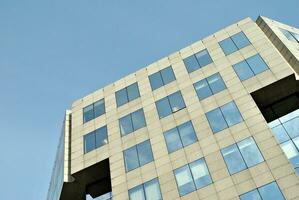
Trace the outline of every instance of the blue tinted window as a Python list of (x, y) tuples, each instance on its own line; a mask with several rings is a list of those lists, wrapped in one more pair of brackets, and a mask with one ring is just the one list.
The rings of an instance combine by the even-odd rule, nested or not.
[(99, 116), (100, 116), (105, 113), (105, 108), (104, 99), (102, 99), (94, 103), (94, 114), (95, 116), (94, 115), (95, 118)]
[(117, 107), (119, 107), (139, 97), (140, 97), (139, 88), (138, 90), (138, 85), (139, 84), (135, 83), (130, 85), (129, 86), (118, 91), (115, 94), (116, 99)]
[(181, 109), (185, 108), (185, 104), (181, 94), (180, 91), (179, 91), (159, 100), (155, 103), (159, 116), (159, 118), (163, 118)]
[(255, 165), (259, 163), (264, 161), (264, 160), (255, 142), (252, 137), (250, 137), (248, 138), (243, 140), (239, 142), (238, 141), (238, 146), (243, 157), (247, 166), (250, 167)]
[(259, 188), (258, 189), (259, 192), (263, 200), (284, 200), (284, 198), (277, 184), (275, 183), (277, 182), (273, 182), (269, 184), (261, 187)]
[(100, 128), (95, 131), (96, 147), (97, 148), (102, 146), (108, 143), (107, 134), (107, 127), (105, 126), (101, 128)]
[(237, 74), (240, 80), (245, 80), (250, 78), (254, 76), (254, 74), (252, 70), (250, 68), (246, 61), (242, 61), (234, 65), (233, 66), (234, 70)]
[(289, 136), (292, 138), (299, 136), (299, 117), (297, 117), (284, 123), (283, 125)]
[(257, 189), (256, 189), (254, 190), (253, 190), (240, 196), (240, 200), (262, 200), (259, 193)]
[(143, 109), (140, 109), (136, 111), (131, 114), (132, 118), (132, 122), (134, 131), (135, 131), (141, 128), (146, 126), (146, 121), (145, 121)]
[(187, 122), (182, 124), (178, 126), (178, 128), (180, 136), (183, 146), (187, 146), (187, 145), (195, 143), (197, 141), (197, 137), (192, 124), (191, 121), (189, 121)]
[(225, 55), (228, 55), (238, 50), (238, 49), (230, 37), (226, 39), (221, 41), (220, 43), (219, 41), (219, 44), (223, 51)]
[(220, 109), (218, 108), (206, 113), (206, 116), (208, 120), (210, 126), (214, 134), (215, 133), (216, 133), (228, 127), (228, 126), (222, 114)]
[(130, 200), (162, 200), (162, 198), (159, 183), (157, 178), (154, 179), (143, 184), (137, 186), (131, 189), (129, 189), (129, 196)]
[(288, 140), (290, 140), (290, 138), (287, 133), (283, 126), (282, 125), (278, 125), (280, 126), (277, 126), (273, 128), (272, 127), (272, 131), (275, 137), (278, 141), (280, 143), (282, 143)]
[(247, 62), (255, 75), (260, 73), (268, 69), (268, 67), (264, 61), (259, 54), (257, 54), (253, 56), (246, 59)]
[(211, 178), (206, 164), (204, 159), (203, 158), (181, 167), (175, 170), (174, 171), (175, 176), (179, 191), (180, 195), (181, 196), (185, 195), (189, 193), (205, 186), (213, 182)]
[(299, 167), (299, 152), (297, 148), (294, 144), (292, 140), (290, 140), (281, 144), (281, 147), (284, 152), (289, 160), (295, 168)]
[(200, 67), (195, 56), (193, 55), (191, 56), (190, 56), (186, 58), (183, 60), (185, 65), (188, 72), (189, 73), (190, 73), (200, 68)]
[(125, 116), (119, 119), (119, 120), (121, 135), (125, 135), (130, 133), (133, 132), (133, 126), (132, 122), (131, 115), (126, 115), (128, 116)]
[(219, 73), (215, 73), (217, 74), (214, 74), (208, 77), (207, 78), (208, 83), (213, 93), (214, 94), (215, 94), (225, 89), (226, 89), (225, 83), (224, 82), (222, 78)]
[(236, 144), (233, 144), (221, 150), (221, 152), (223, 156), (228, 169), (230, 174), (233, 174), (243, 170), (247, 168), (239, 150)]
[(104, 99), (102, 99), (90, 105), (83, 108), (83, 121), (84, 123), (89, 121), (95, 118), (104, 114), (105, 112), (105, 106)]
[(158, 112), (159, 118), (163, 118), (171, 114), (172, 113), (172, 109), (171, 108), (167, 97), (164, 98), (156, 102), (156, 107)]
[(90, 121), (90, 120), (94, 119), (94, 116), (93, 105), (90, 105), (86, 107), (83, 109), (83, 121), (86, 122)]
[(144, 142), (143, 142), (132, 147), (124, 151), (124, 154), (126, 169), (127, 172), (144, 165), (152, 161), (153, 161), (153, 156), (150, 142), (148, 140)]
[(284, 29), (280, 28), (281, 31), (285, 36), (288, 40), (292, 41), (296, 41), (296, 38), (291, 34), (292, 33)]
[(164, 133), (164, 136), (166, 141), (168, 152), (170, 153), (182, 148), (183, 147), (180, 138), (177, 128), (176, 127), (174, 128), (169, 130)]
[(133, 188), (128, 191), (129, 192), (129, 196), (130, 200), (145, 200), (145, 196), (144, 192), (143, 185), (139, 185)]
[(95, 141), (95, 135), (93, 131), (92, 133), (90, 133), (84, 136), (84, 152), (87, 153), (95, 149), (96, 146)]
[(204, 50), (199, 52), (195, 54), (195, 55), (200, 66), (203, 67), (213, 62), (212, 61), (212, 60), (207, 50), (206, 49)]
[(230, 102), (220, 107), (220, 108), (227, 123), (229, 127), (239, 123), (243, 120), (239, 111), (234, 102)]
[(248, 39), (244, 33), (242, 32), (240, 32), (236, 34), (231, 37), (234, 43), (237, 47), (239, 49), (243, 48), (249, 45), (250, 43)]
[(154, 90), (163, 86), (175, 80), (176, 79), (171, 66), (168, 67), (157, 72), (149, 76), (149, 78), (152, 90)]
[(213, 94), (210, 88), (206, 79), (202, 79), (204, 80), (198, 81), (198, 82), (194, 84), (194, 87), (198, 96), (199, 100), (200, 98), (201, 100), (210, 96)]

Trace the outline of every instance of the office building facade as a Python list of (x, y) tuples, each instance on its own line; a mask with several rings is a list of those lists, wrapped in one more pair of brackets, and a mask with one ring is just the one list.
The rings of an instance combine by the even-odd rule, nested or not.
[(147, 66), (109, 85), (75, 101), (66, 113), (56, 160), (48, 195), (48, 200), (82, 200), (86, 199), (143, 200), (215, 199), (226, 200), (232, 199), (251, 200), (260, 199), (264, 200), (299, 199), (299, 29), (274, 21), (265, 17), (259, 17), (256, 21), (246, 18)]

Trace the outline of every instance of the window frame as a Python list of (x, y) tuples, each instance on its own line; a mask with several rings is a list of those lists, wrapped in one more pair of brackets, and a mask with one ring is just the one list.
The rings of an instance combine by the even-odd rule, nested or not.
[[(115, 96), (116, 104), (117, 108), (118, 108), (134, 100), (139, 98), (140, 96), (140, 94), (138, 82), (134, 82), (136, 83), (133, 83), (115, 92)], [(139, 93), (138, 94), (135, 98), (131, 99), (130, 100), (130, 96), (129, 93), (128, 88), (133, 87), (135, 84), (137, 89), (135, 92)], [(126, 101), (124, 102), (119, 103), (118, 97), (119, 99), (118, 95), (122, 93), (123, 93), (127, 96), (125, 96)]]
[[(172, 65), (171, 65), (167, 67), (158, 71), (159, 72), (156, 72), (148, 76), (149, 81), (151, 86), (152, 91), (156, 90), (176, 80), (176, 77), (172, 68)], [(164, 72), (168, 70), (170, 70), (174, 79), (170, 80), (171, 81), (166, 81), (165, 79)], [(161, 86), (159, 82), (159, 86), (154, 86), (153, 79), (151, 78), (155, 76), (159, 76), (161, 80)]]
[(131, 200), (130, 193), (130, 191), (138, 189), (142, 189), (142, 191), (141, 191), (143, 194), (144, 199), (147, 200), (149, 197), (145, 194), (147, 194), (146, 191), (146, 185), (147, 187), (149, 183), (153, 182), (157, 183), (157, 184), (159, 191), (159, 196), (160, 196), (158, 200), (162, 200), (163, 199), (160, 185), (158, 177), (154, 178), (141, 184), (135, 186), (129, 189), (128, 188), (128, 192), (129, 200)]
[[(135, 111), (124, 116), (118, 119), (120, 133), (122, 137), (130, 134), (138, 130), (147, 126), (146, 120), (144, 114), (143, 108), (140, 108)], [(134, 127), (137, 125), (134, 125), (133, 115), (137, 113), (140, 113), (138, 112), (142, 112), (143, 115), (144, 125), (137, 128)], [(132, 131), (126, 133), (122, 133), (122, 125), (121, 121), (125, 118), (131, 119), (130, 120), (130, 124), (131, 122), (130, 126)]]
[[(84, 135), (83, 136), (83, 142), (84, 154), (86, 154), (92, 151), (102, 147), (109, 143), (108, 136), (108, 132), (107, 125), (100, 127), (95, 130)], [(107, 140), (107, 143), (104, 144), (99, 146), (97, 144), (97, 131), (101, 131), (99, 130), (104, 129), (105, 131), (105, 137), (106, 135), (105, 139)], [(92, 136), (93, 142), (93, 148), (91, 150), (87, 151), (86, 149), (86, 145), (85, 138)]]
[[(210, 64), (214, 62), (210, 55), (210, 54), (206, 47), (205, 49), (200, 50), (200, 51), (185, 58), (183, 60), (185, 67), (188, 73), (189, 74), (199, 69), (209, 65)], [(209, 63), (205, 64), (201, 64), (201, 62), (199, 62), (199, 59), (197, 55), (202, 53), (205, 52), (206, 52), (206, 56), (207, 54), (209, 61), (210, 59)], [(192, 68), (188, 66), (187, 62), (189, 59), (193, 59), (193, 61), (197, 61), (194, 63), (197, 63), (197, 66), (192, 66)], [(205, 56), (203, 55), (201, 56), (199, 57), (201, 57)]]
[[(241, 31), (229, 37), (218, 42), (218, 43), (225, 55), (226, 56), (227, 56), (246, 47), (250, 45), (251, 45), (251, 43), (247, 36), (246, 35), (243, 31)], [(239, 47), (239, 46), (235, 40), (235, 37), (240, 34), (244, 36), (245, 36), (246, 40), (247, 40), (248, 44), (242, 47)], [(229, 41), (227, 40), (231, 41), (231, 44), (235, 45), (233, 46), (233, 50), (228, 52), (227, 50), (223, 50), (225, 49), (223, 44), (225, 40), (226, 41)]]
[[(86, 106), (82, 109), (83, 113), (83, 124), (84, 124), (103, 115), (106, 113), (105, 103), (105, 99), (103, 98), (99, 100), (98, 99), (95, 103), (94, 101), (93, 103)], [(103, 109), (103, 113), (102, 113), (97, 116), (96, 117), (95, 108), (95, 104), (99, 103), (100, 102), (102, 101)], [(90, 119), (86, 120), (85, 119), (85, 112), (84, 110), (89, 107), (92, 107), (92, 117)]]

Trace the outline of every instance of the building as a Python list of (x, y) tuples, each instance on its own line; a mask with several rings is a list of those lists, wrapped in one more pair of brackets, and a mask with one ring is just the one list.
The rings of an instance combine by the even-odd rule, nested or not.
[(75, 101), (66, 113), (56, 160), (48, 195), (48, 200), (84, 200), (87, 194), (100, 200), (106, 199), (123, 200), (162, 199), (166, 200), (187, 199), (239, 199), (244, 200), (261, 199), (266, 200), (299, 199), (299, 109), (299, 29), (274, 21), (265, 17), (258, 17), (256, 22), (246, 18), (164, 58), (80, 99)]

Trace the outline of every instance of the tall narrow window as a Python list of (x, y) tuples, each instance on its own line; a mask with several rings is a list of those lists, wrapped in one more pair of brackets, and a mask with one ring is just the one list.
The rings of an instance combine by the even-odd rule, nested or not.
[(159, 88), (175, 80), (177, 80), (176, 79), (171, 66), (168, 67), (157, 72), (149, 76), (149, 78), (152, 90), (158, 89)]
[(119, 107), (139, 97), (140, 97), (140, 95), (137, 82), (136, 82), (116, 92), (115, 95), (116, 99), (117, 107)]
[(205, 49), (195, 54), (188, 57), (183, 60), (185, 65), (188, 72), (189, 73), (190, 73), (209, 64), (213, 62), (207, 50), (208, 49)]
[(89, 121), (102, 115), (105, 113), (105, 106), (104, 99), (102, 99), (90, 105), (83, 108), (83, 121), (84, 123)]

